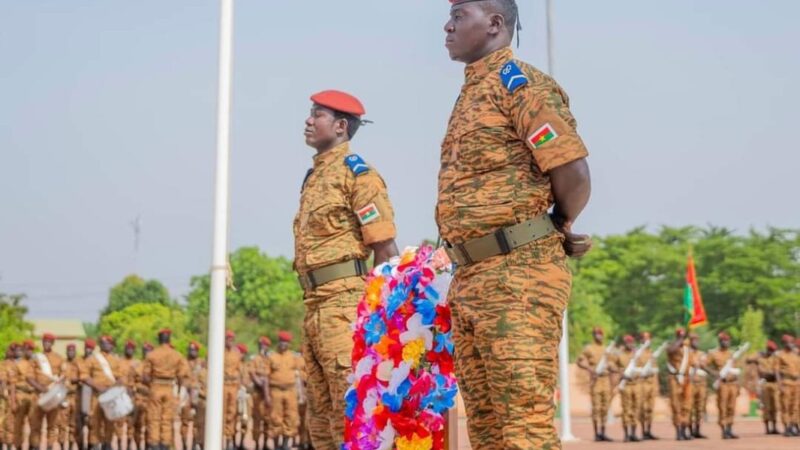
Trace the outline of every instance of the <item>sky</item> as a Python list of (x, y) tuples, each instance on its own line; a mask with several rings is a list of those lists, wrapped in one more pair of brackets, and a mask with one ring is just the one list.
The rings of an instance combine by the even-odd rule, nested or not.
[[(178, 299), (187, 293), (190, 277), (210, 270), (217, 86), (218, 2), (210, 0), (85, 0), (0, 0), (0, 284), (0, 292), (26, 294), (31, 318), (63, 318), (93, 321), (106, 302), (109, 288), (130, 273), (161, 280)], [(622, 233), (632, 228), (715, 224), (743, 232), (754, 226), (800, 227), (800, 208), (796, 207), (800, 89), (799, 2), (724, 0), (619, 0), (611, 2), (556, 0), (554, 12), (554, 75), (569, 95), (579, 131), (590, 150), (594, 197), (574, 229), (596, 235)], [(359, 131), (351, 146), (385, 177), (396, 212), (400, 247), (437, 236), (433, 215), (440, 146), (449, 114), (463, 80), (463, 65), (449, 60), (443, 43), (449, 3), (443, 0), (236, 1), (231, 158), (231, 248), (256, 245), (271, 255), (293, 256), (291, 224), (298, 205), (300, 186), (314, 151), (304, 145), (302, 132), (311, 93), (331, 88), (349, 91), (361, 98), (373, 123)], [(523, 28), (517, 57), (547, 70), (544, 0), (518, 0)], [(142, 234), (137, 252), (131, 222), (139, 216)]]

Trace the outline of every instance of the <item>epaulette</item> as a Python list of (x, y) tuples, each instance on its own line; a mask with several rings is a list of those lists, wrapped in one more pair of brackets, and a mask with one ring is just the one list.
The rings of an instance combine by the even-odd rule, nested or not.
[(352, 154), (345, 157), (344, 161), (355, 176), (359, 176), (363, 174), (369, 172), (370, 168), (360, 156), (356, 154)]
[(528, 79), (519, 67), (514, 61), (509, 61), (504, 65), (500, 71), (500, 76), (503, 84), (509, 92), (514, 93), (519, 88), (527, 84), (528, 83)]

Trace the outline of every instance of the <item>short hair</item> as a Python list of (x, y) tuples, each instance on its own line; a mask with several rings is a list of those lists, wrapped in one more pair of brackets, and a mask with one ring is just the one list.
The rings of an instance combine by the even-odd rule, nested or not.
[(500, 14), (504, 19), (506, 27), (512, 37), (513, 37), (517, 28), (519, 21), (519, 17), (518, 8), (515, 0), (490, 0), (482, 3), (484, 11), (496, 13)]
[(348, 138), (352, 139), (358, 130), (362, 123), (361, 119), (351, 114), (346, 113), (335, 110), (333, 110), (334, 120), (347, 120), (347, 130)]

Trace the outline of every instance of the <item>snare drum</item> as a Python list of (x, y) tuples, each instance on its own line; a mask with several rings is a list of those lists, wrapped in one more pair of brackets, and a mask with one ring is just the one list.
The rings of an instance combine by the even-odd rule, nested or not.
[(107, 420), (115, 421), (125, 417), (133, 411), (134, 405), (125, 387), (121, 386), (115, 386), (110, 388), (98, 397), (98, 401), (102, 409)]
[(40, 395), (37, 402), (38, 405), (43, 411), (48, 412), (56, 408), (65, 401), (67, 394), (67, 389), (63, 382), (56, 382), (51, 384), (47, 392)]

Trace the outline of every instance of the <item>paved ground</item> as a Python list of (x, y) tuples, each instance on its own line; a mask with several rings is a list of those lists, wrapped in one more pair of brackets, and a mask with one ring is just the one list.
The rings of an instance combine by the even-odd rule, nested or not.
[[(669, 422), (664, 421), (655, 423), (653, 433), (662, 439), (655, 441), (647, 441), (636, 443), (622, 443), (623, 434), (620, 423), (612, 424), (608, 429), (607, 435), (617, 441), (610, 443), (598, 443), (593, 441), (593, 432), (591, 422), (587, 420), (580, 420), (573, 423), (573, 433), (579, 440), (572, 442), (566, 442), (563, 446), (564, 450), (629, 450), (645, 448), (651, 450), (713, 449), (718, 450), (800, 450), (800, 437), (790, 438), (785, 438), (781, 436), (764, 436), (763, 431), (763, 425), (760, 421), (743, 419), (734, 425), (734, 432), (741, 437), (737, 440), (722, 440), (720, 435), (718, 426), (714, 424), (705, 424), (703, 434), (707, 435), (709, 439), (684, 442), (674, 441), (674, 430)], [(468, 441), (466, 429), (466, 419), (461, 417), (459, 423), (459, 450), (471, 449)]]

